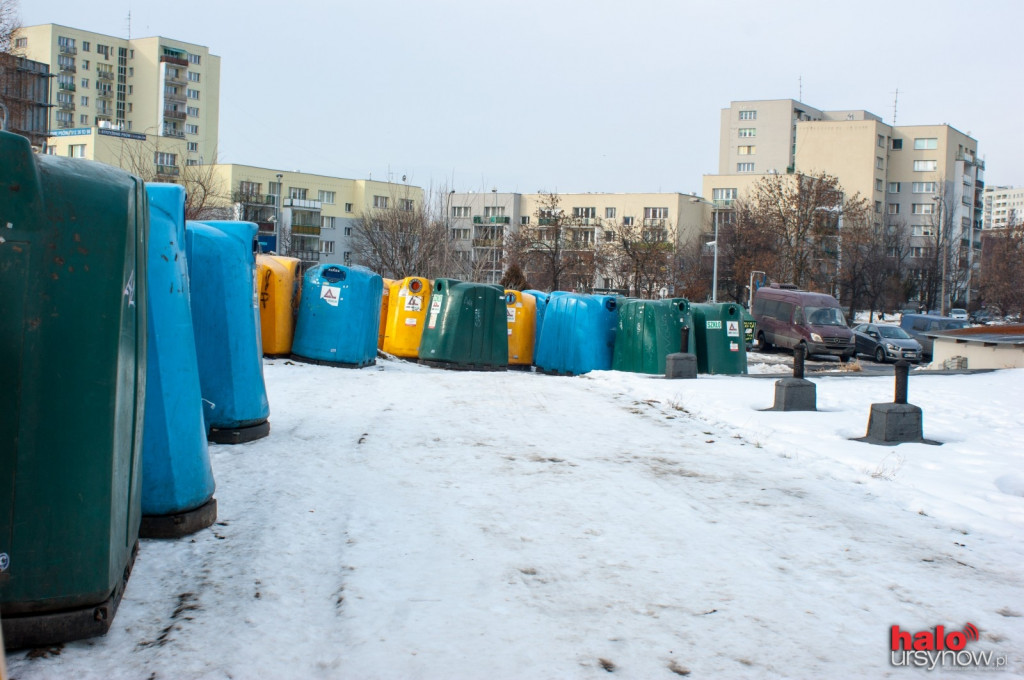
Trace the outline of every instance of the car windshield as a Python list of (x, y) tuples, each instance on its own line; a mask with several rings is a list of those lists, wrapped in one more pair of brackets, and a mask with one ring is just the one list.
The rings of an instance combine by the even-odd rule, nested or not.
[(843, 327), (847, 326), (845, 319), (842, 312), (839, 308), (829, 307), (805, 307), (805, 312), (808, 323), (821, 326), (839, 326)]
[(968, 326), (968, 323), (962, 320), (956, 320), (952, 321), (949, 321), (942, 325), (944, 330), (949, 330), (965, 328)]
[(878, 326), (878, 330), (881, 336), (881, 337), (895, 339), (909, 339), (911, 336), (898, 326)]

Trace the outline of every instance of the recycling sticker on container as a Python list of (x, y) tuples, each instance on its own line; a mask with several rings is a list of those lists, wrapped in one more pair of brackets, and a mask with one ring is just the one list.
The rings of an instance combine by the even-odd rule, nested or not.
[(414, 295), (407, 297), (404, 307), (405, 311), (418, 312), (422, 311), (422, 305), (423, 297)]
[(513, 307), (507, 307), (507, 323), (516, 323), (516, 309)]
[(336, 307), (338, 306), (340, 299), (340, 287), (328, 286), (322, 286), (320, 292), (320, 298), (324, 300), (329, 304)]
[(739, 337), (739, 321), (727, 321), (727, 337)]
[(443, 295), (435, 295), (432, 299), (429, 312), (430, 314), (428, 325), (428, 329), (435, 329), (437, 318), (441, 310), (443, 298)]

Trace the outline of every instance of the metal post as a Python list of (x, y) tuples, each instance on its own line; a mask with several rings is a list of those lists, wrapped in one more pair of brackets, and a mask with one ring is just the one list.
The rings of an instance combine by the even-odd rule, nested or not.
[(901, 360), (895, 364), (895, 392), (894, 403), (899, 404), (908, 404), (908, 387), (909, 365), (906, 361)]
[(278, 193), (275, 208), (276, 212), (275, 233), (276, 247), (275, 249), (279, 254), (290, 255), (291, 252), (282, 250), (282, 235), (283, 231), (282, 224), (283, 188), (283, 174), (279, 173), (276, 176), (278, 187)]
[(680, 353), (688, 353), (689, 341), (689, 327), (683, 326), (681, 329), (681, 344)]
[(718, 211), (712, 202), (714, 225), (715, 244), (713, 262), (713, 276), (712, 303), (717, 303), (718, 258), (719, 250), (719, 224)]
[(794, 358), (793, 373), (793, 377), (797, 379), (804, 379), (805, 369), (805, 348), (802, 344), (796, 346), (793, 351)]

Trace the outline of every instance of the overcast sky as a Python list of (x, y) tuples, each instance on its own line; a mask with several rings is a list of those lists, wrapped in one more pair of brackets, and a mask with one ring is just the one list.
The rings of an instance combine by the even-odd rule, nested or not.
[(459, 191), (700, 192), (702, 175), (718, 171), (719, 112), (733, 100), (794, 98), (819, 109), (867, 109), (891, 123), (898, 88), (897, 124), (949, 124), (977, 138), (988, 184), (1024, 185), (1024, 137), (1021, 124), (1024, 72), (1020, 41), (1024, 2), (1007, 0), (971, 4), (961, 0), (825, 2), (594, 0), (516, 0), (508, 2), (477, 0), (324, 2), (320, 0), (127, 2), (86, 3), (81, 0), (21, 0), (22, 24), (56, 23), (126, 38), (130, 9), (132, 38), (158, 35), (206, 46), (222, 59), (219, 161), (353, 178), (401, 179), (420, 186), (444, 184)]

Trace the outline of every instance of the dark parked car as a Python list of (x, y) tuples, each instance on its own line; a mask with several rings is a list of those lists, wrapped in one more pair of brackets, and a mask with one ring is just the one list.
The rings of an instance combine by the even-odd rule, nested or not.
[(922, 359), (922, 345), (899, 326), (879, 324), (861, 324), (853, 329), (855, 338), (857, 353), (873, 357), (875, 361), (880, 363), (903, 360), (916, 363)]
[(987, 308), (983, 308), (971, 313), (970, 318), (971, 323), (983, 325), (1002, 318), (997, 313)]

